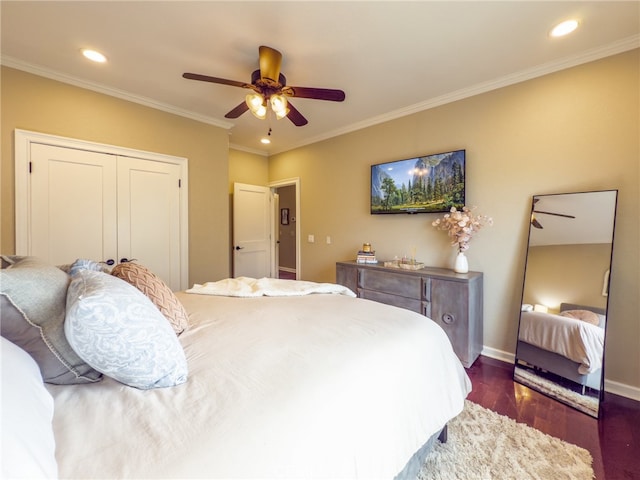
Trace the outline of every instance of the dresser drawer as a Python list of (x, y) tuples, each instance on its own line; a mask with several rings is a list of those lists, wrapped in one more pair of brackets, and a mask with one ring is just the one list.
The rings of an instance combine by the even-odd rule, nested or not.
[(364, 289), (358, 289), (358, 295), (359, 297), (402, 308), (413, 311), (418, 313), (422, 313), (422, 302), (419, 300), (409, 298), (397, 295), (382, 293), (381, 292)]
[[(404, 274), (385, 271), (360, 269), (358, 275), (358, 285), (359, 289), (374, 290), (378, 292), (393, 295), (398, 295), (419, 301), (422, 297), (422, 279), (417, 276), (412, 276)], [(420, 311), (419, 306), (416, 311)]]

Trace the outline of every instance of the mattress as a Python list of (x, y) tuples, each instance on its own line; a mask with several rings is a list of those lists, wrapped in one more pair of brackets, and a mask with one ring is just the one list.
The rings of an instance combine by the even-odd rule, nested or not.
[(318, 294), (290, 297), (231, 298), (181, 293), (177, 294), (189, 314), (190, 328), (179, 337), (189, 364), (189, 381), (176, 387), (147, 390), (133, 389), (106, 377), (101, 383), (64, 386), (46, 385), (55, 402), (54, 426), (59, 476), (67, 478), (393, 478), (421, 446), (462, 410), (471, 384), (444, 331), (430, 319), (410, 311), (344, 295)]

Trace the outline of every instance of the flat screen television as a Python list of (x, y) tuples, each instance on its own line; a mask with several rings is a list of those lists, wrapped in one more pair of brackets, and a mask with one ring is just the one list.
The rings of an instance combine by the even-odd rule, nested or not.
[(428, 155), (378, 164), (371, 166), (371, 214), (399, 214), (448, 212), (452, 207), (461, 208), (465, 203), (465, 149), (448, 152)]

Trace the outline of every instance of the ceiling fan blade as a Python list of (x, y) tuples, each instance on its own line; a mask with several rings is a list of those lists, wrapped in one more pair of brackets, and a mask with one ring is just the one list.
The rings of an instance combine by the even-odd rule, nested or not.
[(288, 112), (287, 116), (291, 121), (295, 125), (299, 127), (306, 125), (308, 122), (306, 118), (288, 101), (289, 114)]
[(233, 86), (245, 88), (252, 88), (252, 86), (244, 82), (242, 82), (220, 78), (203, 75), (199, 74), (191, 73), (183, 73), (183, 77), (187, 79), (202, 81)]
[(562, 217), (575, 219), (576, 217), (571, 215), (563, 214), (552, 212), (542, 211), (534, 210), (535, 213), (545, 214), (550, 215)]
[(247, 111), (249, 108), (246, 102), (242, 102), (233, 109), (226, 114), (225, 113), (225, 118), (237, 118)]
[(539, 223), (535, 217), (532, 217), (531, 222), (532, 226), (538, 229), (543, 229), (543, 226)]
[(277, 84), (279, 78), (282, 60), (282, 54), (278, 51), (267, 46), (259, 46), (259, 59), (260, 73), (262, 80), (267, 79)]
[(314, 99), (332, 101), (341, 102), (345, 100), (346, 96), (344, 91), (336, 89), (315, 88), (307, 87), (296, 87), (290, 86), (283, 89), (283, 94), (293, 97)]

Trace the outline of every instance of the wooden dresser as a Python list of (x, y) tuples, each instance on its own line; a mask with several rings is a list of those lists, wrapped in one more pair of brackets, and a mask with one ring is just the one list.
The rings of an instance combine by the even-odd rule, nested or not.
[(457, 355), (465, 367), (470, 367), (479, 355), (483, 345), (483, 274), (479, 272), (469, 272), (465, 274), (459, 274), (447, 269), (425, 267), (419, 270), (408, 270), (386, 267), (381, 264), (371, 265), (350, 261), (336, 263), (336, 282), (351, 289), (360, 297), (396, 306), (417, 312), (428, 317), (440, 325), (447, 334)]

